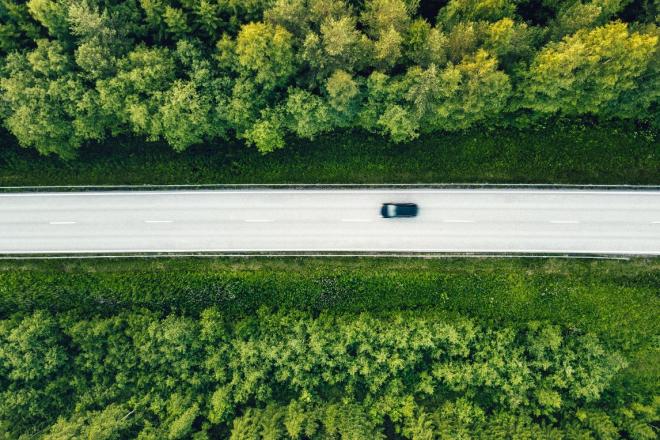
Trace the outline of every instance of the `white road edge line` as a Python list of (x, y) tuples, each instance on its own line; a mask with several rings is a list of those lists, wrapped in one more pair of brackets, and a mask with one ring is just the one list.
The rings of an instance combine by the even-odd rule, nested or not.
[[(458, 254), (436, 253), (412, 254), (400, 253), (382, 254), (378, 253), (372, 254), (367, 253), (349, 254), (297, 254), (293, 253), (281, 254), (228, 253), (213, 254), (209, 253), (169, 253), (165, 254), (146, 254), (124, 255), (113, 254), (95, 255), (71, 255), (39, 256), (32, 255), (0, 256), (0, 260), (59, 259), (93, 259), (100, 258), (107, 259), (130, 258), (204, 258), (231, 257), (250, 258), (311, 257), (316, 258), (323, 257), (342, 258), (346, 257), (397, 258), (432, 258), (436, 259), (475, 258), (493, 257), (493, 254)], [(541, 255), (513, 254), (496, 255), (496, 258), (538, 258), (573, 259), (630, 260), (630, 256), (604, 255), (572, 255), (550, 254)]]
[(552, 190), (529, 190), (503, 189), (499, 190), (491, 189), (482, 190), (478, 189), (469, 190), (449, 189), (395, 189), (389, 190), (376, 189), (352, 190), (329, 189), (325, 190), (297, 190), (293, 189), (253, 190), (203, 190), (193, 191), (189, 190), (117, 191), (45, 192), (0, 193), (0, 198), (5, 197), (67, 197), (90, 196), (149, 196), (166, 194), (170, 195), (192, 195), (235, 194), (239, 195), (252, 194), (288, 194), (292, 192), (297, 193), (313, 194), (318, 193), (329, 194), (382, 194), (391, 195), (395, 193), (404, 194), (426, 194), (430, 193), (473, 194), (546, 194), (555, 193), (578, 195), (598, 195), (602, 194), (630, 196), (629, 195), (659, 197), (660, 191), (654, 190), (627, 190)]
[(457, 220), (451, 219), (449, 220), (443, 220), (444, 223), (475, 223), (475, 221), (473, 220)]
[(550, 223), (555, 224), (577, 224), (581, 223), (579, 221), (569, 220), (557, 220), (553, 221), (550, 221)]
[(61, 225), (76, 224), (76, 222), (74, 221), (52, 221), (48, 223), (52, 225)]
[(341, 219), (342, 222), (370, 222), (373, 220), (369, 219)]
[(274, 220), (272, 219), (245, 219), (244, 221), (246, 222), (257, 223), (274, 222)]
[(171, 220), (144, 220), (144, 223), (173, 223), (173, 221)]
[(336, 252), (360, 252), (365, 253), (374, 252), (381, 253), (385, 252), (390, 253), (398, 252), (407, 254), (412, 253), (454, 253), (461, 254), (472, 253), (521, 254), (545, 254), (549, 253), (560, 254), (571, 254), (575, 255), (584, 254), (613, 255), (660, 255), (660, 249), (649, 251), (642, 251), (632, 252), (628, 250), (567, 250), (545, 249), (529, 249), (525, 250), (515, 249), (506, 249), (494, 251), (489, 249), (473, 249), (469, 250), (448, 248), (434, 249), (350, 249), (340, 249), (310, 250), (291, 248), (254, 250), (254, 249), (228, 248), (224, 249), (183, 249), (179, 250), (155, 249), (103, 249), (75, 251), (67, 250), (53, 250), (11, 251), (0, 249), (0, 255), (9, 254), (19, 255), (42, 254), (73, 254), (77, 255), (95, 253), (100, 254), (111, 253), (171, 253), (232, 252), (236, 253), (243, 252), (255, 253), (278, 252), (315, 252), (319, 253)]

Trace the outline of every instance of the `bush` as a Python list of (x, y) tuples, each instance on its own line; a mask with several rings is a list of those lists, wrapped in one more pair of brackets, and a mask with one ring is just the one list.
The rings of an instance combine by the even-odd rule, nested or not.
[[(22, 434), (58, 438), (104, 432), (104, 438), (199, 438), (226, 436), (233, 438), (323, 438), (333, 434), (343, 438), (376, 438), (384, 436), (386, 425), (407, 438), (450, 437), (470, 433), (487, 439), (491, 425), (506, 437), (514, 433), (569, 432), (583, 436), (600, 433), (604, 426), (613, 434), (627, 435), (634, 425), (636, 438), (648, 438), (655, 410), (645, 402), (605, 404), (604, 395), (625, 363), (621, 355), (607, 350), (593, 334), (532, 322), (516, 328), (497, 326), (488, 329), (468, 319), (447, 319), (433, 312), (392, 312), (381, 314), (321, 314), (315, 318), (303, 312), (272, 313), (262, 309), (256, 315), (232, 322), (218, 309), (206, 309), (198, 319), (133, 311), (106, 318), (77, 319), (41, 312), (0, 322), (0, 367), (3, 371), (0, 387), (0, 432), (14, 438)], [(39, 347), (45, 341), (63, 362), (52, 364), (46, 372), (26, 377), (24, 373), (52, 358)], [(27, 328), (35, 328), (40, 343), (23, 346), (15, 342)], [(53, 403), (43, 397), (43, 390), (59, 391), (49, 396)], [(32, 396), (29, 402), (16, 396)]]

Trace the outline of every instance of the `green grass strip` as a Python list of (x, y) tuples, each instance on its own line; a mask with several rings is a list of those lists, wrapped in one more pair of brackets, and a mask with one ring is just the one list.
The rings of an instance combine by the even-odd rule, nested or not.
[(228, 315), (241, 316), (253, 313), (261, 306), (289, 309), (294, 308), (312, 311), (331, 310), (339, 312), (382, 311), (433, 307), (482, 319), (511, 323), (545, 320), (608, 334), (622, 344), (633, 346), (660, 329), (656, 314), (659, 305), (660, 259), (614, 260), (506, 259), (376, 259), (352, 257), (348, 258), (211, 258), (205, 259), (183, 258), (86, 260), (0, 261), (0, 315), (5, 316), (14, 312), (45, 308), (55, 312), (74, 311), (84, 314), (111, 314), (123, 309), (145, 307), (152, 310), (196, 315), (209, 306), (220, 306)]
[(660, 152), (655, 133), (637, 130), (633, 127), (588, 127), (572, 125), (553, 125), (544, 129), (528, 130), (506, 129), (448, 134), (426, 135), (411, 143), (397, 145), (389, 143), (380, 137), (359, 132), (336, 133), (313, 141), (291, 141), (284, 149), (265, 155), (239, 144), (214, 144), (198, 146), (178, 154), (166, 145), (130, 139), (114, 139), (103, 144), (85, 146), (76, 160), (65, 162), (57, 158), (39, 156), (35, 151), (18, 148), (7, 135), (0, 151), (0, 186), (48, 185), (178, 184), (281, 183), (536, 183), (559, 184), (658, 184), (660, 180)]
[(0, 266), (0, 318), (40, 309), (69, 314), (73, 317), (108, 316), (121, 312), (143, 308), (158, 312), (196, 316), (207, 307), (218, 306), (230, 320), (253, 314), (261, 307), (283, 310), (299, 309), (315, 313), (327, 311), (339, 314), (366, 311), (377, 313), (402, 310), (432, 311), (448, 317), (465, 316), (487, 325), (525, 325), (530, 321), (544, 321), (598, 334), (606, 345), (625, 354), (631, 365), (619, 378), (622, 386), (635, 393), (649, 394), (660, 376), (660, 356), (656, 347), (660, 331), (660, 259), (608, 260), (517, 259), (496, 258), (474, 259), (380, 259), (351, 257), (347, 258), (182, 258), (1, 261)]

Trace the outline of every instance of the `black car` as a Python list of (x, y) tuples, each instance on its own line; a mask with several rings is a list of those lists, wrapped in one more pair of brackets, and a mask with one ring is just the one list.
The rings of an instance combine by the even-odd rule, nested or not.
[(382, 217), (386, 218), (407, 217), (413, 217), (417, 216), (418, 212), (418, 208), (417, 204), (413, 203), (384, 203), (381, 209), (381, 213)]

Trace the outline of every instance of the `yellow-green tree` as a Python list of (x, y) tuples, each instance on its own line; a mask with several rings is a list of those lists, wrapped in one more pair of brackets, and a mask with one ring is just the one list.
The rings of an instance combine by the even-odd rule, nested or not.
[(272, 88), (285, 85), (296, 69), (295, 57), (292, 45), (293, 35), (282, 27), (261, 22), (245, 24), (239, 32), (236, 42), (236, 51), (239, 70), (244, 74), (250, 76), (257, 83), (266, 88)]
[(522, 88), (524, 96), (524, 107), (546, 114), (560, 113), (566, 115), (598, 114), (604, 111), (624, 93), (638, 87), (638, 82), (656, 53), (658, 42), (658, 36), (630, 31), (625, 23), (612, 23), (589, 31), (585, 30), (579, 31), (557, 43), (549, 44), (534, 59)]

